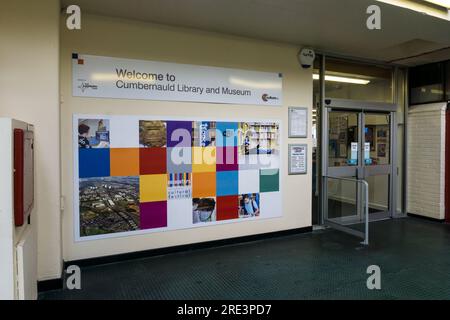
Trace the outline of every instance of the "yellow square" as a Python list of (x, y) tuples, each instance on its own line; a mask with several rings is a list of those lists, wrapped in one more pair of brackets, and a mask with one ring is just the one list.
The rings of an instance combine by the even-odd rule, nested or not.
[(167, 200), (167, 180), (168, 182), (167, 174), (156, 174), (152, 175), (140, 175), (140, 202), (150, 202)]
[(192, 172), (216, 172), (216, 147), (193, 147), (192, 154)]

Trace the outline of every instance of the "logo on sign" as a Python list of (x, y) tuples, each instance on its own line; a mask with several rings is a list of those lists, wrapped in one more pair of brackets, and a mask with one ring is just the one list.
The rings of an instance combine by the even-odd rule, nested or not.
[(99, 86), (95, 85), (88, 83), (90, 82), (82, 81), (80, 85), (78, 87), (83, 93), (88, 89), (90, 89), (97, 90)]
[(262, 96), (262, 100), (266, 102), (268, 102), (270, 100), (278, 100), (278, 98), (273, 96), (271, 96), (267, 94), (263, 94)]

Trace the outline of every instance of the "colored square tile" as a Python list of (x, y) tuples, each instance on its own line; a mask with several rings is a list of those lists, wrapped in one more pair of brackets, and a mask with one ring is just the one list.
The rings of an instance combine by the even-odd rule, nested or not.
[(280, 192), (270, 192), (266, 193), (261, 193), (260, 196), (260, 209), (261, 211), (260, 216), (264, 218), (269, 218), (280, 217), (282, 216), (282, 212), (283, 206), (282, 197)]
[(216, 147), (192, 147), (192, 172), (216, 172)]
[(139, 148), (111, 148), (110, 151), (110, 157), (111, 161), (110, 174), (112, 176), (139, 176)]
[(110, 176), (110, 148), (100, 148), (98, 149), (79, 149), (79, 178), (100, 177)]
[(139, 122), (136, 118), (132, 117), (112, 116), (110, 119), (110, 144), (111, 148), (139, 148), (139, 132), (138, 128)]
[(167, 147), (191, 147), (192, 141), (192, 121), (167, 121)]
[(192, 147), (167, 147), (167, 173), (171, 173), (192, 172)]
[(199, 147), (215, 146), (216, 136), (217, 131), (216, 128), (216, 122), (212, 121), (194, 121), (192, 124), (193, 128), (192, 133), (192, 146)]
[(255, 193), (259, 193), (260, 183), (260, 174), (259, 170), (240, 170), (239, 173), (239, 194)]
[(167, 174), (157, 174), (153, 175), (140, 175), (140, 202), (152, 202), (166, 200), (167, 198), (167, 183), (168, 179)]
[(239, 170), (243, 170), (266, 169), (278, 169), (280, 166), (280, 157), (278, 153), (273, 154), (257, 154), (243, 155), (239, 154), (238, 156)]
[(192, 173), (192, 194), (193, 198), (198, 198), (214, 196), (216, 195), (216, 172), (201, 172), (197, 173)]
[(216, 172), (216, 192), (217, 196), (237, 195), (238, 193), (238, 171), (219, 171), (221, 172)]
[(142, 147), (146, 147), (153, 148), (157, 147), (161, 148), (162, 147), (166, 147), (167, 143), (167, 125), (165, 121), (143, 120), (139, 120), (139, 145)]
[(224, 220), (235, 219), (239, 218), (239, 205), (238, 196), (236, 195), (233, 195), (229, 196), (223, 196), (217, 197), (217, 221)]
[(236, 171), (239, 169), (238, 158), (238, 148), (236, 147), (217, 147), (216, 152), (216, 171)]
[(167, 172), (166, 154), (167, 152), (166, 148), (152, 147), (150, 148), (140, 148), (139, 151), (140, 175), (152, 174), (158, 174)]
[(167, 193), (168, 191), (167, 200), (184, 199), (188, 198), (191, 199), (192, 197), (192, 173), (168, 173), (168, 186)]
[(270, 192), (279, 191), (279, 169), (268, 169), (264, 170), (260, 170), (260, 192)]
[(238, 123), (236, 122), (217, 122), (216, 125), (216, 146), (219, 147), (223, 147), (227, 146), (232, 147), (237, 146), (238, 140)]
[(159, 201), (157, 202), (149, 202), (140, 204), (140, 230), (167, 227), (167, 201)]
[(167, 225), (172, 229), (182, 229), (188, 226), (192, 225), (192, 198), (187, 198), (185, 199), (175, 199), (167, 201)]

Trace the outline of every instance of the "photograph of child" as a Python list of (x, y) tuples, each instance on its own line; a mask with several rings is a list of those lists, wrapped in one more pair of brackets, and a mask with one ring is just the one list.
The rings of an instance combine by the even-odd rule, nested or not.
[(260, 216), (259, 198), (259, 194), (254, 193), (252, 194), (244, 194), (239, 196), (239, 214), (241, 218)]
[(216, 221), (216, 201), (214, 197), (208, 198), (193, 198), (193, 223), (195, 224), (200, 223), (204, 223)]

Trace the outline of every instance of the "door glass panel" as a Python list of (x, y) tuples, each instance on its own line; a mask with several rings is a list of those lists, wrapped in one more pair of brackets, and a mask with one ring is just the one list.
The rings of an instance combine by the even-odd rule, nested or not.
[(383, 165), (390, 164), (390, 115), (382, 113), (365, 113), (365, 122), (364, 133), (365, 137), (364, 152), (364, 163), (366, 166)]
[[(336, 223), (340, 222), (344, 219), (348, 219), (357, 215), (357, 183), (353, 181), (350, 181), (333, 178), (328, 179), (327, 187), (328, 195), (327, 199), (328, 203), (328, 218), (333, 219)], [(355, 178), (353, 177), (347, 177), (350, 178)]]
[(328, 167), (357, 166), (358, 162), (358, 116), (358, 112), (330, 111), (328, 119), (328, 126), (329, 130), (328, 141)]
[(367, 176), (365, 180), (369, 183), (369, 214), (373, 215), (379, 212), (387, 212), (389, 209), (389, 175), (375, 175), (371, 176)]
[(353, 178), (355, 177), (343, 178), (339, 178), (327, 177), (325, 183), (327, 188), (326, 201), (327, 210), (324, 213), (324, 220), (326, 224), (345, 232), (355, 235), (363, 239), (366, 238), (366, 217), (364, 209), (365, 197), (364, 187)]

